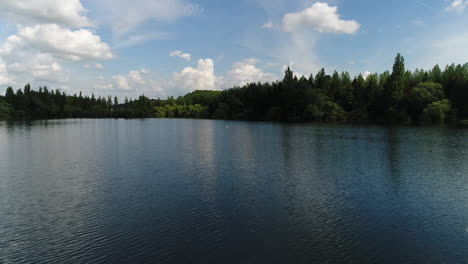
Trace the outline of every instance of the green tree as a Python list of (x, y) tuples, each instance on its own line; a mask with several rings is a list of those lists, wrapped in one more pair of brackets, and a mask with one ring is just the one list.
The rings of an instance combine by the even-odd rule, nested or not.
[(9, 117), (10, 117), (12, 110), (11, 106), (3, 99), (5, 98), (0, 97), (0, 119), (5, 119)]
[(406, 99), (407, 108), (409, 113), (413, 120), (418, 120), (426, 106), (434, 102), (442, 100), (444, 98), (444, 94), (443, 89), (441, 84), (432, 82), (426, 82), (418, 84), (415, 88), (413, 88), (410, 92)]
[(5, 97), (7, 102), (11, 105), (13, 105), (16, 97), (14, 91), (12, 87), (11, 86), (7, 88), (6, 91)]
[(442, 83), (443, 79), (442, 78), (442, 72), (439, 66), (440, 65), (435, 65), (431, 71), (430, 70), (429, 77), (430, 81), (437, 83)]
[(450, 100), (444, 99), (443, 100), (431, 103), (424, 109), (423, 114), (422, 120), (426, 122), (438, 123), (442, 123), (447, 117), (451, 109), (451, 105), (449, 101)]
[(404, 58), (398, 53), (396, 57), (394, 62), (392, 74), (391, 74), (385, 90), (386, 103), (387, 113), (387, 118), (394, 120), (397, 119), (401, 119), (401, 113), (400, 104), (402, 99), (404, 95), (405, 87), (405, 63)]

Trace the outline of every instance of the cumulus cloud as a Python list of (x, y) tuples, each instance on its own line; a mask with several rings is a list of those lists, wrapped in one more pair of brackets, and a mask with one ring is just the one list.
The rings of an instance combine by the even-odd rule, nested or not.
[(59, 0), (61, 1), (53, 0), (2, 0), (0, 3), (0, 15), (5, 16), (11, 20), (15, 21), (20, 24), (52, 23), (72, 27), (83, 27), (92, 26), (92, 24), (85, 16), (86, 11), (79, 0)]
[(468, 1), (464, 0), (454, 0), (446, 9), (446, 11), (452, 11), (458, 13), (463, 13), (466, 8), (467, 6), (468, 8)]
[(135, 82), (140, 84), (144, 84), (145, 82), (142, 77), (139, 71), (130, 71), (129, 74), (129, 78)]
[(102, 76), (97, 77), (92, 77), (86, 82), (96, 94), (109, 94), (117, 96), (122, 99), (125, 97), (132, 98), (137, 98), (143, 94), (151, 98), (165, 98), (170, 95), (175, 95), (173, 86), (169, 86), (169, 80), (153, 80), (148, 69), (142, 69), (140, 70), (132, 70), (126, 73), (121, 73), (114, 75), (109, 78)]
[[(65, 67), (67, 62), (80, 62), (84, 68), (103, 69), (103, 65), (95, 61), (100, 60), (105, 60), (114, 58), (111, 48), (91, 29), (86, 28), (95, 26), (86, 16), (86, 10), (80, 0), (0, 0), (0, 16), (8, 21), (17, 25), (17, 32), (7, 38), (0, 45), (0, 62), (4, 62), (1, 77), (1, 82), (20, 83), (30, 82), (39, 85), (48, 85), (57, 88), (69, 87), (71, 73)], [(5, 78), (5, 72), (9, 75)], [(80, 74), (76, 71), (75, 75)]]
[(231, 69), (225, 77), (220, 77), (218, 81), (222, 88), (231, 88), (235, 86), (243, 86), (249, 83), (260, 82), (270, 82), (275, 81), (279, 78), (274, 74), (266, 73), (261, 69), (256, 66), (259, 60), (252, 58), (236, 62)]
[(54, 24), (48, 24), (46, 25), (38, 25), (31, 27), (19, 27), (17, 34), (9, 37), (6, 40), (0, 47), (0, 57), (4, 62), (11, 77), (8, 79), (14, 79), (20, 82), (48, 82), (62, 86), (69, 80), (69, 74), (61, 65), (60, 61), (85, 61), (84, 67), (103, 68), (101, 64), (93, 62), (93, 60), (102, 59), (111, 59), (113, 55), (108, 45), (102, 42), (98, 36), (94, 35), (91, 31), (83, 29), (74, 31)]
[(260, 63), (260, 61), (254, 58), (247, 59), (234, 63), (231, 69), (223, 76), (216, 76), (214, 71), (215, 65), (212, 59), (199, 59), (197, 67), (185, 67), (182, 71), (174, 73), (172, 77), (169, 81), (161, 81), (157, 87), (158, 94), (171, 95), (180, 95), (197, 90), (215, 90), (232, 88), (232, 87), (245, 85), (249, 83), (258, 82), (270, 82), (275, 81), (279, 78), (273, 74), (265, 72), (256, 65)]
[(223, 76), (215, 76), (215, 65), (212, 59), (207, 58), (199, 60), (196, 67), (186, 67), (179, 72), (174, 72), (171, 78), (155, 80), (151, 79), (149, 75), (150, 71), (146, 69), (137, 70), (133, 70), (123, 74), (119, 74), (112, 76), (110, 80), (101, 79), (96, 81), (93, 87), (98, 90), (106, 90), (115, 92), (121, 95), (127, 95), (133, 97), (143, 94), (154, 97), (164, 98), (168, 96), (175, 96), (182, 95), (197, 90), (215, 90), (231, 88), (235, 86), (241, 86), (249, 83), (258, 82), (272, 82), (278, 79), (276, 75), (265, 72), (257, 66), (261, 62), (254, 58), (244, 60), (234, 63), (231, 69)]
[(175, 50), (170, 53), (170, 56), (174, 57), (178, 57), (182, 59), (184, 59), (188, 61), (192, 60), (191, 59), (191, 54), (187, 53), (182, 52), (184, 51), (179, 50)]
[(9, 79), (14, 81), (15, 83), (22, 82), (49, 82), (55, 84), (59, 84), (62, 86), (64, 82), (68, 81), (69, 77), (68, 73), (63, 68), (56, 58), (49, 54), (39, 52), (36, 50), (26, 46), (23, 46), (22, 40), (17, 36), (10, 36), (7, 40), (0, 48), (0, 56), (5, 63), (6, 68), (9, 75)]
[(65, 72), (63, 68), (59, 63), (55, 62), (54, 62), (50, 64), (34, 64), (30, 69), (35, 81), (43, 82), (60, 83), (66, 83), (69, 79), (69, 75)]
[(100, 8), (105, 15), (104, 18), (112, 25), (113, 31), (119, 35), (125, 34), (133, 30), (139, 26), (149, 21), (155, 21), (164, 22), (177, 20), (182, 17), (194, 15), (200, 12), (200, 8), (188, 0), (134, 0), (130, 1), (126, 0), (100, 0), (97, 3)]
[(199, 59), (197, 67), (186, 67), (180, 72), (174, 74), (171, 82), (171, 86), (184, 92), (191, 92), (197, 90), (215, 90), (216, 88), (215, 84), (217, 79), (214, 73), (214, 63), (212, 59)]
[(114, 76), (112, 76), (113, 84), (111, 87), (122, 91), (127, 91), (131, 90), (131, 88), (129, 84), (128, 79), (124, 76), (120, 74)]
[(33, 47), (42, 52), (50, 54), (60, 58), (75, 61), (81, 61), (101, 59), (112, 59), (114, 56), (108, 44), (101, 41), (100, 37), (96, 35), (91, 31), (86, 29), (72, 30), (53, 24), (46, 24), (29, 27), (20, 27), (17, 34), (8, 38), (6, 45), (11, 46), (26, 46)]
[(354, 34), (359, 30), (360, 24), (353, 20), (341, 20), (337, 7), (332, 7), (325, 3), (317, 2), (310, 7), (300, 12), (286, 14), (283, 18), (282, 22), (283, 30), (287, 32), (293, 32), (303, 28), (307, 28), (309, 27), (321, 33), (331, 33)]
[(111, 83), (106, 83), (94, 85), (98, 89), (111, 89), (122, 92), (129, 92), (134, 91), (132, 92), (140, 91), (144, 90), (146, 84), (152, 81), (145, 79), (144, 75), (148, 74), (150, 70), (144, 69), (140, 70), (132, 70), (127, 74), (119, 74), (112, 76), (112, 79)]

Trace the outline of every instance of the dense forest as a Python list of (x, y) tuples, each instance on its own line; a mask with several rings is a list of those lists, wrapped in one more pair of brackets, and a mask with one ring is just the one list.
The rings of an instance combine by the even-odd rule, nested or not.
[(468, 63), (463, 65), (449, 65), (443, 70), (437, 65), (428, 71), (417, 69), (413, 72), (405, 69), (404, 59), (399, 53), (395, 59), (392, 71), (365, 76), (359, 75), (352, 78), (348, 72), (328, 74), (323, 69), (315, 75), (297, 77), (288, 67), (283, 80), (270, 83), (255, 83), (222, 91), (196, 91), (177, 98), (170, 97), (166, 99), (150, 99), (144, 96), (120, 103), (116, 97), (101, 97), (77, 95), (72, 96), (58, 90), (49, 91), (47, 87), (42, 87), (37, 91), (31, 90), (30, 84), (16, 91), (8, 86), (5, 96), (0, 98), (0, 118), (30, 119), (65, 118), (206, 118), (236, 120), (301, 121), (354, 121), (420, 123), (436, 123), (459, 120), (468, 118)]

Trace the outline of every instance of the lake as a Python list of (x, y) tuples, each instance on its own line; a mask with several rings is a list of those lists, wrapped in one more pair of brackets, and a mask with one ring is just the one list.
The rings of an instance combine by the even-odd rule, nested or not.
[(468, 263), (468, 129), (425, 127), (390, 127), (363, 125), (320, 125), (162, 119), (130, 120), (91, 120), (83, 119), (22, 122), (0, 122), (0, 263), (336, 263), (340, 262), (373, 263), (377, 262), (398, 263)]

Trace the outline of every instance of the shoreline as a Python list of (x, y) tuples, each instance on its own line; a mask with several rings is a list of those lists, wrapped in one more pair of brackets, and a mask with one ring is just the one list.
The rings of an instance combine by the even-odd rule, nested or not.
[(0, 117), (0, 122), (28, 122), (47, 121), (70, 120), (142, 120), (161, 119), (184, 120), (203, 120), (218, 121), (237, 122), (260, 123), (286, 124), (309, 125), (344, 125), (348, 126), (363, 125), (387, 127), (397, 126), (406, 127), (431, 127), (454, 128), (468, 128), (468, 120), (459, 120), (441, 123), (440, 124), (428, 123), (419, 123), (421, 124), (414, 123), (375, 121), (342, 121), (328, 122), (324, 121), (320, 122), (302, 121), (285, 121), (263, 120), (253, 120), (231, 119), (196, 118), (164, 118), (156, 117), (134, 118), (126, 118), (118, 117), (114, 118), (110, 117), (79, 117), (75, 118), (37, 118), (39, 119), (31, 118), (32, 119), (25, 118), (19, 119), (9, 118), (5, 119)]

